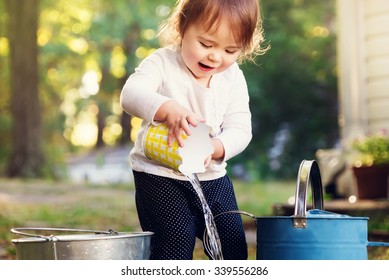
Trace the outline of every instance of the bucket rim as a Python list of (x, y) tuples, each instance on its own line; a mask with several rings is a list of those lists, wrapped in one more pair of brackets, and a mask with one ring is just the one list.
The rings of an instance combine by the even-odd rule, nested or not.
[(11, 240), (12, 243), (45, 242), (71, 242), (96, 241), (100, 241), (111, 239), (123, 239), (143, 237), (150, 237), (155, 233), (146, 231), (144, 232), (117, 232), (117, 234), (78, 234), (56, 235), (46, 236), (28, 237), (16, 238)]

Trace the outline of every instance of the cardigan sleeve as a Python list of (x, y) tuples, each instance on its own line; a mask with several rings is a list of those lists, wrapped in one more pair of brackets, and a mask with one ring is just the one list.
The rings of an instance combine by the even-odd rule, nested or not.
[(224, 161), (228, 160), (242, 152), (249, 144), (252, 138), (251, 113), (249, 107), (249, 96), (246, 82), (243, 74), (240, 69), (237, 73), (235, 86), (232, 90), (232, 96), (224, 116), (220, 134), (216, 136), (223, 144), (225, 152)]
[(160, 106), (169, 99), (169, 98), (158, 93), (158, 90), (162, 83), (163, 79), (163, 72), (160, 70), (159, 63), (161, 59), (156, 55), (152, 54), (142, 62), (132, 75), (128, 78), (121, 92), (120, 99), (120, 103), (124, 111), (133, 116), (138, 117), (148, 122), (152, 122), (157, 111)]

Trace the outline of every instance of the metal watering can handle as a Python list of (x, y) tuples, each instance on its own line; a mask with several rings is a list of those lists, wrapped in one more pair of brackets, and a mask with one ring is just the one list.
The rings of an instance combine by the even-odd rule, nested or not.
[(300, 165), (296, 187), (295, 201), (294, 222), (294, 228), (304, 228), (307, 226), (306, 221), (307, 197), (309, 182), (311, 183), (312, 193), (313, 197), (312, 206), (315, 209), (324, 210), (323, 203), (323, 194), (321, 177), (319, 168), (317, 162), (314, 160), (303, 160)]

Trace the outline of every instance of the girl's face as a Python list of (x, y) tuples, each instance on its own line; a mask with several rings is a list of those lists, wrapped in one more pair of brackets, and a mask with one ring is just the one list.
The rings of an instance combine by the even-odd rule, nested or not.
[(204, 30), (201, 24), (198, 23), (190, 25), (185, 32), (182, 38), (181, 51), (184, 63), (201, 85), (209, 88), (210, 79), (214, 74), (222, 72), (232, 65), (238, 58), (241, 52), (241, 47), (235, 41), (226, 21), (222, 20), (218, 28), (213, 27), (208, 31)]

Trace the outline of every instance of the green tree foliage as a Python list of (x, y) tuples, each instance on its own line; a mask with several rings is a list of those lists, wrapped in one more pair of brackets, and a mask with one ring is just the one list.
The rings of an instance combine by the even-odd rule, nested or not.
[[(151, 28), (156, 29), (157, 16), (155, 10), (159, 1), (151, 1), (143, 2), (138, 0), (124, 1), (109, 1), (93, 0), (83, 1), (77, 5), (70, 1), (64, 0), (58, 1), (46, 0), (46, 5), (42, 12), (42, 29), (49, 34), (50, 39), (41, 49), (46, 55), (47, 60), (43, 66), (46, 72), (49, 68), (52, 76), (47, 76), (47, 85), (51, 86), (51, 90), (56, 90), (55, 96), (59, 97), (62, 101), (64, 115), (59, 119), (49, 117), (57, 123), (63, 123), (59, 126), (55, 124), (60, 134), (64, 133), (66, 139), (72, 149), (71, 136), (82, 117), (92, 112), (93, 119), (98, 125), (97, 147), (103, 146), (108, 140), (103, 137), (103, 131), (113, 124), (120, 123), (121, 114), (116, 113), (113, 108), (117, 107), (120, 90), (125, 79), (133, 70), (139, 60), (135, 54), (135, 50), (142, 46), (148, 48), (152, 45), (156, 46), (155, 38), (146, 40), (142, 36), (142, 31)], [(94, 72), (98, 77), (99, 89), (92, 93), (86, 91), (82, 81), (84, 76), (89, 71)], [(109, 144), (117, 143), (118, 139), (112, 139)], [(126, 139), (128, 144), (129, 139), (128, 133)], [(129, 124), (128, 118), (126, 123), (121, 125)]]
[[(123, 82), (128, 74), (134, 69), (140, 58), (136, 54), (135, 50), (142, 46), (146, 51), (152, 45), (157, 46), (156, 39), (143, 36), (144, 31), (150, 29), (156, 29), (158, 23), (161, 19), (156, 12), (156, 7), (160, 5), (159, 1), (149, 1), (145, 2), (137, 0), (125, 1), (115, 1), (89, 0), (84, 1), (50, 0), (40, 0), (40, 23), (37, 35), (37, 43), (39, 47), (39, 69), (40, 73), (39, 94), (44, 128), (41, 137), (46, 140), (45, 150), (49, 160), (49, 164), (41, 167), (50, 169), (63, 161), (63, 156), (68, 150), (73, 151), (77, 148), (72, 141), (72, 133), (84, 116), (88, 116), (90, 120), (99, 124), (99, 145), (103, 140), (102, 132), (107, 126), (118, 123), (122, 111), (117, 109), (119, 95)], [(4, 163), (9, 155), (13, 144), (9, 136), (14, 128), (8, 124), (11, 120), (9, 99), (12, 97), (9, 91), (10, 78), (8, 74), (9, 65), (8, 54), (4, 50), (4, 43), (9, 44), (7, 30), (2, 28), (0, 32), (1, 69), (8, 69), (0, 72), (2, 80), (0, 109), (5, 113), (0, 119), (2, 132), (1, 167), (4, 172)], [(88, 71), (93, 71), (97, 77), (98, 89), (92, 94), (85, 92), (83, 78)], [(7, 24), (9, 16), (2, 8), (0, 14), (0, 22)], [(110, 139), (110, 144), (115, 143), (116, 139)], [(117, 61), (119, 56), (123, 53), (121, 60)], [(121, 74), (116, 70), (122, 68)], [(0, 8), (4, 7), (2, 1)]]
[(272, 48), (263, 56), (259, 57), (257, 65), (246, 65), (245, 69), (251, 96), (251, 105), (253, 116), (253, 140), (246, 152), (242, 156), (247, 164), (262, 176), (287, 177), (294, 176), (302, 159), (314, 159), (317, 148), (332, 148), (338, 139), (337, 112), (337, 85), (335, 69), (336, 65), (335, 10), (335, 1), (305, 0), (299, 0), (277, 1), (265, 0), (261, 2), (263, 21), (266, 39)]

